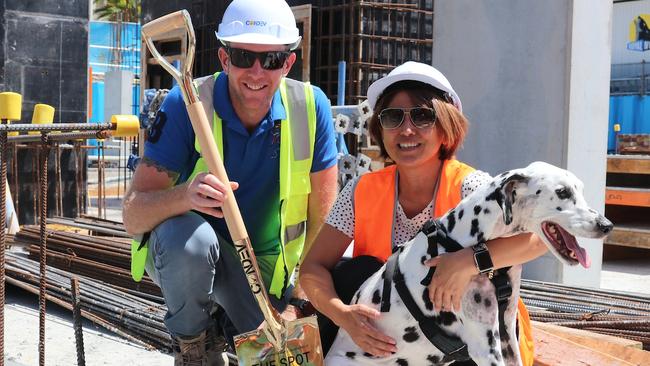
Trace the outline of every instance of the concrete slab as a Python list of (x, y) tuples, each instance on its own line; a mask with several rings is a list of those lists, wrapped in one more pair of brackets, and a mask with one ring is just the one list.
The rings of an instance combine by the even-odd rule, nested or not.
[[(39, 323), (38, 300), (36, 296), (18, 289), (12, 285), (7, 286), (5, 314), (5, 365), (13, 366), (37, 365), (39, 361), (38, 347), (39, 341)], [(121, 366), (128, 365), (158, 366), (173, 365), (173, 356), (154, 351), (150, 351), (135, 345), (96, 326), (89, 322), (84, 322), (83, 327), (85, 358), (87, 365)], [(47, 308), (45, 332), (45, 360), (47, 365), (62, 366), (76, 365), (77, 361), (76, 348), (72, 320), (70, 312), (53, 304), (48, 303)]]
[(609, 260), (603, 262), (603, 268), (601, 274), (601, 288), (621, 291), (632, 292), (650, 295), (650, 261), (646, 258), (641, 259), (629, 259)]

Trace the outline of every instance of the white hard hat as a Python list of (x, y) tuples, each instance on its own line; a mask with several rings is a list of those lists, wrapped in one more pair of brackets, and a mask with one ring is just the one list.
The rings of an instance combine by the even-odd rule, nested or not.
[(371, 84), (367, 94), (369, 104), (373, 110), (377, 101), (386, 88), (395, 83), (400, 81), (409, 80), (417, 81), (428, 84), (444, 92), (449, 94), (454, 105), (462, 112), (462, 104), (460, 99), (445, 76), (433, 66), (413, 61), (409, 61), (392, 70), (389, 74)]
[(234, 0), (227, 8), (216, 33), (217, 38), (224, 44), (228, 42), (277, 45), (289, 45), (292, 50), (297, 47), (301, 39), (293, 13), (285, 0)]

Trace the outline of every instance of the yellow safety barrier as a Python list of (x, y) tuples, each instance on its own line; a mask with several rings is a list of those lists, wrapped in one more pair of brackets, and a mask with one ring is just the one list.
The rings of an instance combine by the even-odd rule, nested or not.
[[(54, 117), (55, 108), (49, 105), (45, 104), (35, 104), (32, 120), (32, 124), (49, 124), (53, 123)], [(28, 133), (31, 135), (38, 135), (41, 133), (37, 131), (32, 131)]]
[[(0, 95), (0, 119), (7, 123), (10, 123), (10, 121), (18, 121), (21, 119), (22, 103), (22, 97), (20, 94), (12, 92), (2, 92)], [(7, 136), (15, 136), (19, 134), (18, 132), (9, 132)]]
[(140, 126), (139, 120), (137, 116), (133, 115), (113, 115), (110, 122), (116, 126), (113, 136), (118, 137), (124, 137), (137, 136), (139, 132)]

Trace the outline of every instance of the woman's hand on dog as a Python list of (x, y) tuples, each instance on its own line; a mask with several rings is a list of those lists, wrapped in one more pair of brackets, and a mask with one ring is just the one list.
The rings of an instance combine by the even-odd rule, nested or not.
[(378, 319), (380, 315), (379, 311), (362, 304), (346, 305), (339, 326), (345, 329), (354, 341), (363, 351), (378, 357), (385, 357), (397, 352), (396, 344), (395, 340), (379, 331), (373, 324), (373, 319)]
[(472, 277), (478, 274), (476, 267), (473, 260), (473, 256), (471, 248), (466, 248), (459, 251), (451, 253), (445, 253), (424, 262), (425, 266), (436, 267), (432, 280), (428, 287), (429, 291), (429, 297), (433, 304), (436, 311), (460, 311), (462, 297)]

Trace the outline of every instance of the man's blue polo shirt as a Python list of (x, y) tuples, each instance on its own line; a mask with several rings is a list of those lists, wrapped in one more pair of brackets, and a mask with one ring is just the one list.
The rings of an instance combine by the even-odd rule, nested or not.
[[(279, 252), (279, 233), (280, 229), (279, 204), (279, 133), (280, 121), (286, 117), (286, 113), (279, 90), (275, 92), (270, 110), (255, 130), (251, 134), (246, 130), (232, 107), (227, 84), (228, 80), (226, 73), (221, 73), (216, 81), (213, 98), (215, 110), (223, 121), (224, 163), (230, 180), (239, 183), (239, 187), (234, 193), (258, 259), (262, 256), (272, 256), (263, 261), (271, 265)], [(184, 182), (191, 174), (199, 155), (194, 148), (195, 136), (179, 88), (175, 86), (165, 99), (154, 124), (149, 131), (149, 136), (145, 144), (145, 156), (170, 170), (180, 174), (177, 184)], [(330, 103), (324, 93), (317, 87), (313, 87), (315, 99), (317, 122), (313, 161), (311, 171), (317, 172), (335, 165), (337, 157)], [(205, 216), (220, 236), (231, 240), (224, 220)], [(268, 269), (262, 271), (268, 276)], [(267, 267), (261, 263), (261, 267)]]

